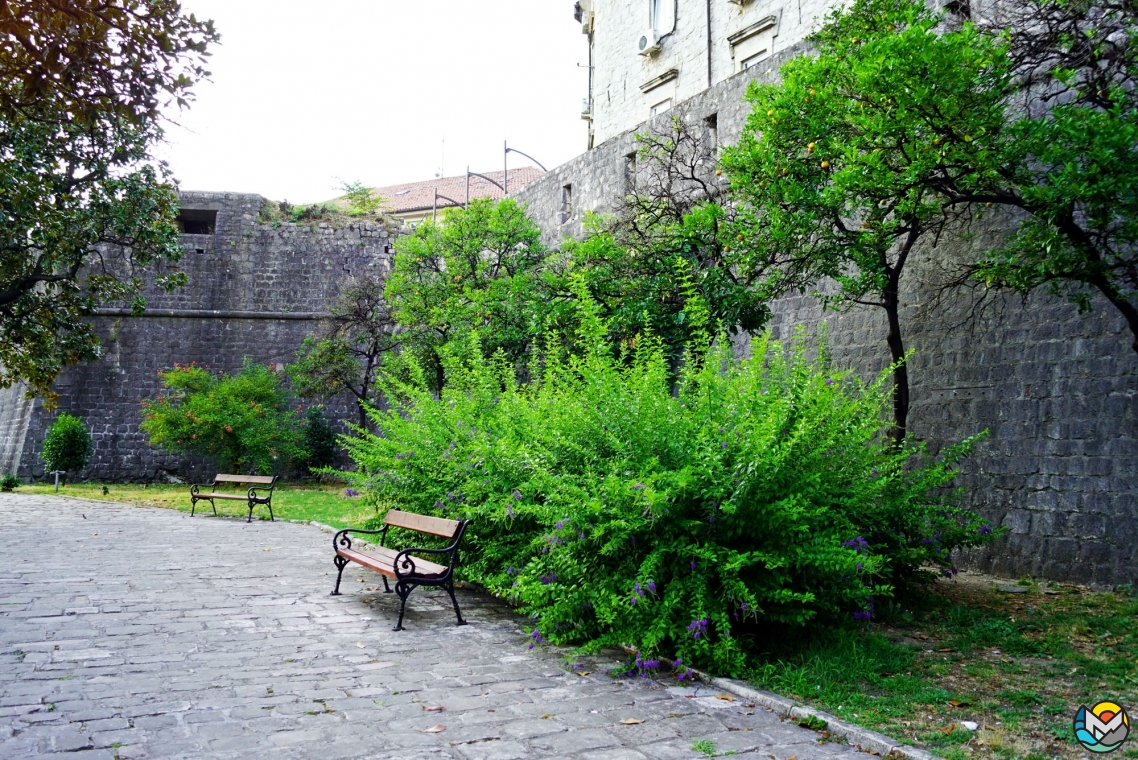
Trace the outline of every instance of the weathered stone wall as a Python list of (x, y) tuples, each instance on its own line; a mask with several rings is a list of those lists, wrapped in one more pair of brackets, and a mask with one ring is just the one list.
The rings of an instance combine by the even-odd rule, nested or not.
[[(993, 225), (968, 240), (947, 240), (936, 249), (923, 251), (904, 282), (903, 329), (911, 357), (911, 434), (934, 450), (987, 429), (990, 436), (962, 466), (966, 503), (1009, 531), (994, 548), (966, 557), (969, 565), (1011, 576), (1022, 574), (1105, 585), (1138, 581), (1138, 364), (1125, 323), (1105, 300), (1095, 299), (1093, 313), (1082, 315), (1066, 300), (1040, 294), (1027, 299), (958, 292), (937, 300), (940, 271), (994, 243), (1002, 231)], [(543, 228), (549, 243), (580, 234), (583, 211), (604, 211), (626, 189), (625, 156), (636, 149), (632, 130), (619, 135), (514, 193)], [(777, 301), (770, 327), (776, 337), (786, 338), (800, 325), (813, 332), (825, 321), (835, 364), (870, 378), (888, 364), (884, 321), (879, 309), (823, 313), (816, 299), (805, 296)], [(695, 124), (716, 113), (720, 142), (736, 141), (748, 111), (741, 99), (747, 82), (754, 77), (769, 80), (792, 49), (691, 99), (674, 112)], [(574, 210), (563, 222), (560, 214), (564, 187), (571, 186)], [(663, 127), (673, 113), (655, 119)]]
[[(263, 224), (256, 221), (263, 199), (259, 195), (183, 193), (182, 208), (218, 211), (214, 234), (182, 236), (187, 251), (181, 265), (189, 276), (189, 285), (171, 294), (148, 291), (148, 313), (140, 318), (114, 312), (92, 318), (104, 346), (100, 361), (67, 368), (54, 387), (60, 394), (59, 409), (82, 417), (94, 440), (94, 452), (88, 468), (74, 477), (113, 480), (154, 480), (170, 475), (198, 479), (212, 474), (206, 461), (167, 455), (151, 448), (139, 430), (141, 399), (152, 397), (159, 391), (158, 371), (192, 361), (231, 373), (240, 370), (244, 357), (281, 366), (290, 361), (305, 336), (319, 330), (319, 315), (326, 315), (344, 279), (371, 267), (389, 268), (391, 243), (397, 232), (375, 224), (357, 224), (335, 229), (328, 225)], [(40, 401), (17, 410), (18, 393), (13, 388), (0, 394), (0, 465), (25, 477), (41, 477), (44, 468), (39, 458), (43, 437), (56, 414), (44, 412)], [(332, 417), (354, 419), (354, 405), (345, 397), (328, 405)], [(27, 433), (20, 442), (21, 424)]]

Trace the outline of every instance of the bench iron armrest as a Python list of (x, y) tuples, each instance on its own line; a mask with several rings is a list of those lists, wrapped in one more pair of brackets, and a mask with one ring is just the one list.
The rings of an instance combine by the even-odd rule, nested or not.
[[(380, 534), (385, 537), (387, 530), (387, 526), (379, 530), (345, 529), (335, 533), (332, 544), (335, 551), (339, 548), (351, 549), (352, 543), (350, 538), (347, 534), (352, 533), (370, 535)], [(383, 540), (381, 537), (381, 545)]]
[[(416, 574), (414, 560), (410, 553), (450, 554), (447, 572), (443, 576), (448, 576), (453, 572), (457, 550), (469, 521), (464, 519), (460, 524), (459, 528), (452, 543), (447, 547), (438, 549), (418, 547), (412, 547), (399, 552), (393, 562), (393, 568), (398, 578), (410, 577)], [(401, 572), (402, 567), (406, 572)]]
[(260, 497), (257, 493), (258, 487), (250, 487), (248, 491), (247, 496), (250, 501), (258, 503), (266, 503), (271, 499), (273, 491), (273, 486), (269, 487), (268, 496)]
[(212, 489), (212, 485), (207, 486), (206, 484), (192, 484), (190, 489), (191, 495), (196, 495), (200, 493), (200, 489), (208, 487)]

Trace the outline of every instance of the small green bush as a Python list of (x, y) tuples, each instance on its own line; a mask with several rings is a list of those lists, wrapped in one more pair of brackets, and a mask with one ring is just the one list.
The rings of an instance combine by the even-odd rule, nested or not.
[(49, 471), (60, 470), (75, 474), (86, 466), (92, 451), (92, 440), (81, 419), (63, 411), (50, 427), (44, 440), (41, 458)]
[(20, 479), (16, 476), (12, 474), (7, 474), (0, 481), (0, 491), (6, 492), (10, 492), (21, 485)]
[(307, 454), (305, 465), (310, 474), (319, 469), (331, 466), (334, 462), (337, 448), (336, 441), (336, 435), (321, 406), (310, 406), (306, 411), (306, 419), (303, 444)]
[(874, 599), (891, 595), (896, 583), (928, 579), (930, 566), (951, 574), (953, 550), (985, 542), (991, 533), (976, 515), (948, 504), (945, 488), (954, 476), (953, 460), (968, 450), (970, 440), (934, 462), (919, 446), (896, 447), (883, 437), (891, 406), (887, 370), (872, 385), (808, 359), (811, 347), (801, 337), (784, 346), (766, 337), (754, 341), (750, 360), (736, 360), (725, 337), (704, 353), (689, 353), (675, 387), (661, 341), (642, 335), (633, 357), (614, 358), (595, 308), (579, 289), (583, 356), (562, 359), (551, 350), (532, 365), (532, 383), (521, 385), (507, 359), (485, 360), (479, 350), (467, 349), (448, 367), (449, 386), (437, 401), (423, 382), (387, 383), (388, 412), (372, 411), (377, 434), (361, 432), (344, 443), (359, 467), (352, 482), (378, 506), (473, 520), (461, 568), (466, 577), (513, 601), (532, 618), (532, 640), (600, 647), (634, 644), (641, 653), (632, 667), (650, 671), (670, 657), (681, 670), (690, 664), (740, 674), (748, 651), (758, 649), (770, 622), (799, 627), (817, 621), (850, 625), (873, 616)]
[(143, 402), (143, 420), (140, 426), (153, 445), (179, 453), (194, 453), (214, 457), (219, 467), (229, 472), (269, 474), (287, 470), (291, 462), (304, 460), (303, 431), (280, 375), (265, 366), (246, 359), (241, 373), (231, 376), (192, 364), (177, 366), (159, 374), (169, 393)]

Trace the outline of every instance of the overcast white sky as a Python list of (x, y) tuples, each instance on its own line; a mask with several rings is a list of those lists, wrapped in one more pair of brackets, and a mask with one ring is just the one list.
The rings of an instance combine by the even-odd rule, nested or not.
[[(185, 11), (214, 20), (223, 39), (209, 62), (213, 80), (197, 86), (197, 100), (168, 131), (168, 144), (157, 153), (169, 161), (183, 189), (252, 192), (297, 203), (323, 200), (339, 195), (338, 180), (361, 181), (372, 187), (430, 179), (443, 167), (447, 176), (501, 169), (503, 139), (552, 168), (585, 151), (587, 126), (579, 117), (586, 90), (587, 40), (574, 20), (572, 0), (321, 0), (182, 0)], [(530, 163), (511, 152), (511, 168)]]

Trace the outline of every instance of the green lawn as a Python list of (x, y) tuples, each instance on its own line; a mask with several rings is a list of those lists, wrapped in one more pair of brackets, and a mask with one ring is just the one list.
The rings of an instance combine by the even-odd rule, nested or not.
[[(325, 486), (301, 484), (279, 484), (273, 494), (273, 510), (277, 519), (315, 521), (335, 527), (358, 527), (375, 514), (374, 508), (367, 507), (360, 498), (346, 498), (344, 486)], [(106, 501), (124, 502), (178, 510), (189, 513), (191, 506), (188, 485), (155, 485), (79, 483), (60, 486), (59, 495)], [(217, 500), (217, 510), (220, 515), (235, 517), (247, 516), (249, 510), (243, 501)], [(15, 493), (54, 494), (54, 485), (36, 485), (20, 486)], [(199, 502), (196, 514), (212, 516), (213, 512), (208, 502)], [(255, 518), (268, 519), (268, 509), (259, 505), (254, 512)]]
[[(967, 758), (1082, 758), (1089, 754), (1073, 741), (1072, 722), (1076, 708), (1109, 699), (1132, 709), (1138, 705), (1138, 599), (1128, 593), (1094, 592), (1075, 586), (1041, 586), (1031, 581), (994, 583), (991, 578), (968, 574), (955, 581), (939, 583), (934, 594), (917, 604), (885, 611), (888, 622), (866, 630), (817, 634), (812, 640), (790, 644), (753, 669), (750, 680), (757, 685), (797, 699), (952, 760)], [(1138, 758), (1138, 744), (1133, 735), (1117, 756)], [(979, 723), (979, 731), (968, 731), (960, 721)], [(1022, 589), (1018, 594), (998, 590), (998, 586)]]

